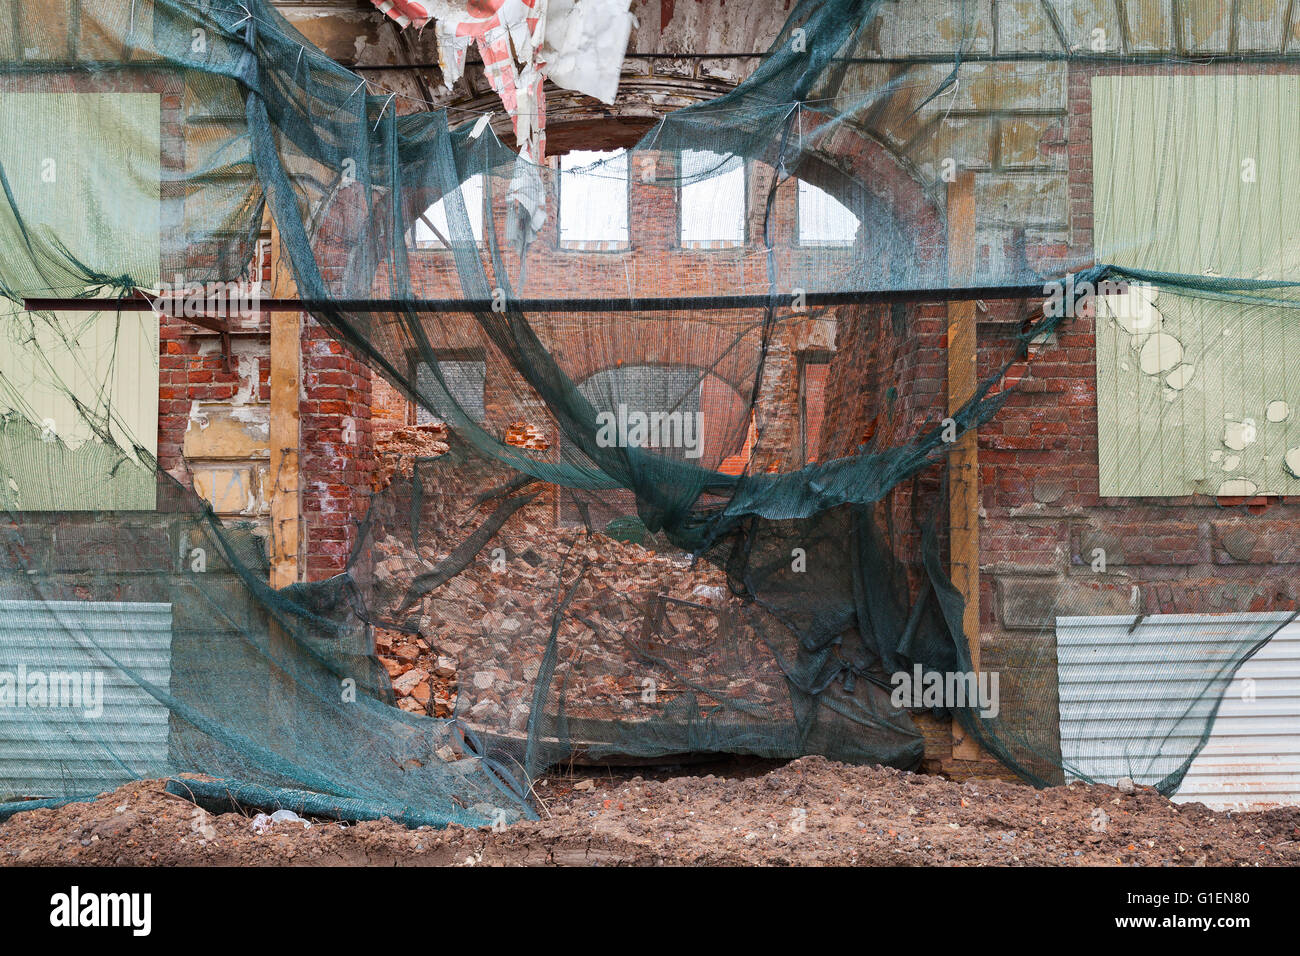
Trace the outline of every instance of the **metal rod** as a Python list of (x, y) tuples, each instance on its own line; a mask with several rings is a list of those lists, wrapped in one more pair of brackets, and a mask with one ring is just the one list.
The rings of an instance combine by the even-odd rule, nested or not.
[[(227, 310), (221, 308), (192, 312), (187, 309), (177, 318), (225, 318), (229, 316), (251, 317), (263, 313), (293, 311), (346, 312), (438, 312), (461, 313), (501, 311), (508, 309), (529, 312), (618, 312), (762, 309), (774, 304), (781, 308), (792, 301), (793, 292), (774, 295), (692, 296), (625, 298), (424, 299), (331, 299), (321, 300), (282, 298), (253, 299), (256, 308)], [(984, 300), (989, 301), (1039, 298), (1045, 296), (1047, 279), (1028, 284), (823, 292), (804, 292), (799, 299), (808, 306)], [(167, 311), (148, 298), (32, 298), (23, 299), (26, 311)]]
[[(1178, 64), (1203, 65), (1218, 63), (1241, 64), (1300, 63), (1300, 53), (1267, 51), (1226, 53), (1188, 51), (1175, 53), (1143, 52), (1113, 53), (1114, 52), (1070, 51), (1032, 51), (991, 54), (965, 53), (961, 55), (961, 63), (1076, 62), (1098, 65), (1118, 64), (1123, 65)], [(871, 65), (898, 64), (955, 63), (956, 58), (953, 53), (932, 53), (903, 56), (866, 56), (832, 57), (828, 62)], [(767, 56), (767, 52), (655, 53), (627, 52), (625, 60), (701, 60), (758, 59)], [(353, 71), (397, 71), (438, 69), (438, 63), (412, 62), (388, 64), (342, 64)]]

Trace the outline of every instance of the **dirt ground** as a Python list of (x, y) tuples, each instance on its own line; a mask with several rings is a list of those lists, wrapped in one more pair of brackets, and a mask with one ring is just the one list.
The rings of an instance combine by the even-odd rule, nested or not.
[(136, 782), (88, 803), (18, 814), (0, 827), (0, 863), (11, 865), (714, 865), (1221, 865), (1300, 865), (1300, 807), (1232, 814), (1211, 812), (1199, 804), (1176, 805), (1148, 789), (1124, 794), (1112, 787), (1074, 785), (1043, 790), (992, 780), (961, 783), (889, 769), (847, 766), (810, 756), (784, 765), (738, 761), (706, 767), (619, 774), (609, 771), (550, 776), (536, 786), (545, 806), (541, 821), (516, 824), (498, 832), (461, 828), (412, 830), (386, 820), (351, 824), (320, 820), (309, 828), (289, 821), (255, 834), (250, 814), (213, 815), (163, 791), (163, 781)]

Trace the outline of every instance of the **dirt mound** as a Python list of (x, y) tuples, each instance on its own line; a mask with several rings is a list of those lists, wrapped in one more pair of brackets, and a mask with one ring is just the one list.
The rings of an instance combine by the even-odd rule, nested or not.
[(281, 822), (258, 835), (250, 813), (213, 815), (163, 791), (162, 781), (135, 782), (89, 803), (19, 814), (0, 827), (0, 863), (106, 865), (609, 865), (613, 864), (1202, 865), (1300, 865), (1300, 807), (1235, 814), (1215, 813), (1198, 804), (1176, 805), (1149, 789), (1125, 794), (1112, 787), (1074, 785), (1043, 790), (997, 781), (956, 782), (884, 768), (852, 767), (809, 756), (780, 767), (736, 761), (716, 766), (704, 776), (551, 776), (537, 783), (544, 819), (499, 830), (411, 830), (386, 820), (354, 824)]

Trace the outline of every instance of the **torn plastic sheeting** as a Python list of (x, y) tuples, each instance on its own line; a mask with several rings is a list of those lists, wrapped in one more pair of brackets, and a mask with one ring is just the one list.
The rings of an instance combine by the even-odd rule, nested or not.
[[(616, 97), (622, 65), (634, 19), (629, 10), (631, 0), (483, 0), (474, 8), (442, 2), (424, 4), (393, 0), (414, 23), (434, 16), (439, 59), (445, 85), (450, 89), (463, 74), (468, 46), (476, 44), (484, 61), (485, 75), (510, 116), (520, 156), (532, 164), (542, 164), (545, 156), (545, 81), (548, 77), (558, 85), (612, 103)], [(520, 163), (512, 177), (509, 196), (512, 208), (506, 239), (521, 250), (539, 233), (546, 220), (544, 191), (538, 171)]]
[(504, 54), (511, 62), (530, 63), (540, 54), (544, 35), (547, 0), (481, 0), (472, 13), (466, 4), (439, 3), (434, 5), (435, 33), (444, 83), (448, 89), (463, 75), (466, 53), (471, 44), (478, 44), (490, 74), (494, 61)]
[(630, 0), (550, 0), (543, 54), (545, 75), (559, 87), (583, 93), (611, 105), (616, 98), (622, 66), (635, 18), (629, 11)]
[(425, 4), (411, 0), (371, 0), (372, 4), (382, 13), (386, 15), (403, 28), (414, 25), (419, 29), (426, 25), (431, 16)]
[(545, 187), (537, 166), (522, 159), (516, 161), (508, 192), (508, 200), (512, 203), (511, 214), (507, 222), (506, 241), (517, 248), (523, 248), (540, 232), (547, 219), (545, 192)]
[(520, 154), (539, 164), (544, 156), (544, 77), (541, 56), (546, 24), (547, 0), (482, 0), (487, 16), (464, 9), (438, 16), (435, 32), (445, 85), (449, 88), (463, 75), (466, 53), (471, 42), (476, 44), (483, 60), (486, 77), (511, 117)]
[(309, 829), (312, 824), (291, 810), (281, 809), (271, 814), (259, 813), (253, 819), (251, 827), (256, 834), (261, 835), (271, 831), (276, 823), (301, 823), (304, 829)]
[(629, 12), (630, 0), (485, 0), (491, 11), (487, 16), (466, 9), (450, 10), (446, 4), (435, 4), (432, 10), (444, 83), (449, 89), (463, 74), (466, 52), (471, 43), (478, 44), (488, 78), (511, 116), (522, 154), (538, 162), (543, 156), (545, 102), (542, 83), (548, 78), (561, 88), (574, 90), (611, 104), (616, 97), (622, 66), (635, 17)]

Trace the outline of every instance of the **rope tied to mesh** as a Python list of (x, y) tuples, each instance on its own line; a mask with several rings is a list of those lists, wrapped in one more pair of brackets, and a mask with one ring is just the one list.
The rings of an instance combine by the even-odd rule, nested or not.
[(381, 122), (388, 106), (397, 94), (393, 93), (386, 99), (384, 104), (380, 111), (378, 118), (371, 132), (376, 132)]

